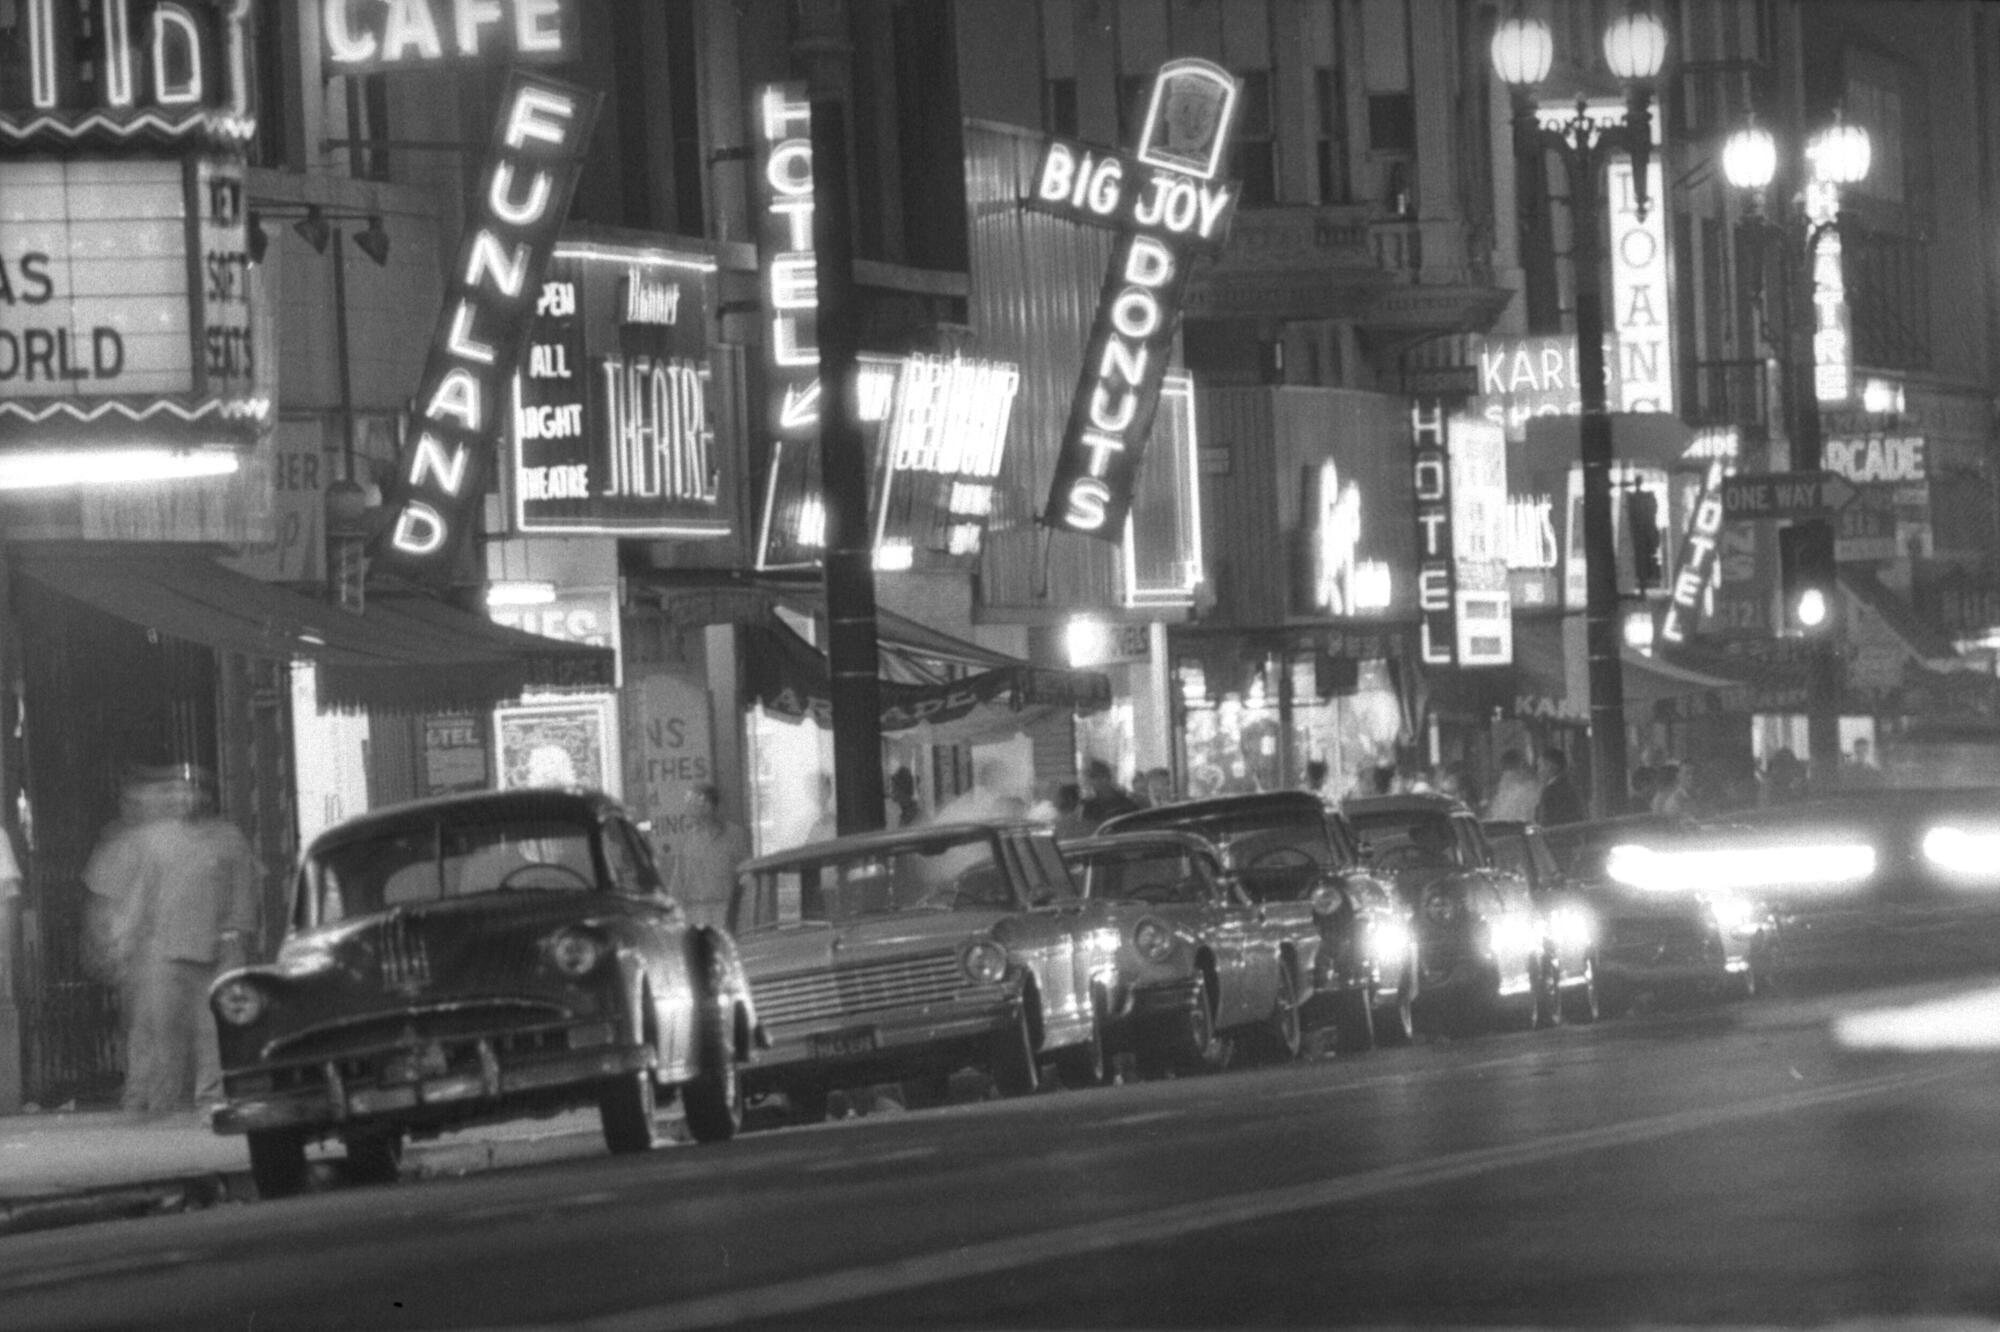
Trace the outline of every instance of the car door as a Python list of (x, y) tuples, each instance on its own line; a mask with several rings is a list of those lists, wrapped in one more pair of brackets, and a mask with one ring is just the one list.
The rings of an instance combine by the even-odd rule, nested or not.
[(1205, 882), (1206, 904), (1201, 911), (1216, 962), (1218, 991), (1216, 1025), (1227, 1028), (1254, 1021), (1269, 1013), (1276, 999), (1275, 947), (1264, 909), (1250, 900), (1238, 880), (1204, 852), (1190, 858)]
[(1091, 982), (1098, 967), (1113, 965), (1111, 957), (1100, 958), (1095, 936), (1097, 915), (1079, 895), (1052, 833), (1012, 833), (1001, 838), (1011, 877), (1026, 900), (1017, 935), (1026, 951), (1024, 958), (1035, 973), (1043, 1017), (1044, 1048), (1056, 1048), (1085, 1039), (1095, 1019), (1091, 1004)]
[(606, 872), (633, 934), (631, 945), (638, 958), (646, 991), (651, 995), (655, 1027), (659, 1035), (658, 1055), (663, 1076), (692, 1057), (695, 1047), (692, 1026), (700, 997), (692, 983), (694, 949), (685, 914), (667, 895), (644, 838), (628, 821), (613, 815), (600, 821), (600, 841)]

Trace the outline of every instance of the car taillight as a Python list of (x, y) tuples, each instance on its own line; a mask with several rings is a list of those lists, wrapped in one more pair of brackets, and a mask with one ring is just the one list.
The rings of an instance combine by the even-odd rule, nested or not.
[(265, 1012), (268, 1006), (268, 997), (260, 986), (244, 978), (232, 978), (220, 983), (211, 996), (212, 1007), (222, 1021), (230, 1026), (245, 1027), (254, 1024)]
[(551, 937), (547, 944), (550, 960), (557, 970), (570, 977), (582, 977), (597, 968), (608, 951), (605, 941), (590, 931), (568, 927)]

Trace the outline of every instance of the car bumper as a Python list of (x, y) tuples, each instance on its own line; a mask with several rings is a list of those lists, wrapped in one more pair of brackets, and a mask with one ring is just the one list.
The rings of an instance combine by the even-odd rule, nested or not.
[(469, 1041), (477, 1067), (462, 1059), (443, 1071), (407, 1080), (357, 1079), (342, 1073), (342, 1066), (383, 1064), (405, 1053), (400, 1049), (385, 1049), (360, 1056), (344, 1052), (339, 1060), (311, 1064), (295, 1063), (229, 1071), (224, 1077), (228, 1099), (210, 1121), (216, 1133), (229, 1134), (277, 1128), (325, 1129), (348, 1122), (402, 1118), (448, 1118), (493, 1109), (509, 1101), (542, 1098), (559, 1089), (587, 1087), (604, 1078), (636, 1072), (651, 1065), (652, 1051), (623, 1041), (609, 1024), (596, 1024), (570, 1032), (572, 1043), (591, 1042), (562, 1052), (503, 1058), (503, 1040), (485, 1036)]
[(935, 1047), (972, 1043), (1012, 1028), (1022, 1019), (1023, 1007), (1019, 991), (1005, 984), (964, 991), (948, 1002), (765, 1027), (770, 1047), (760, 1053), (749, 1079), (758, 1086), (782, 1083), (786, 1075), (810, 1070), (821, 1077), (906, 1060)]

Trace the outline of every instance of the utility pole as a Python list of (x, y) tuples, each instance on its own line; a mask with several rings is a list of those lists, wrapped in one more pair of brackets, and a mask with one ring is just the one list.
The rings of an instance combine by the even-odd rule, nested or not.
[(873, 553), (868, 519), (869, 473), (856, 402), (859, 315), (854, 292), (845, 107), (838, 99), (816, 98), (810, 103), (814, 190), (813, 240), (816, 262), (820, 450), (825, 530), (823, 581), (827, 617), (837, 830), (842, 836), (881, 828), (885, 801), (881, 753), (881, 717)]

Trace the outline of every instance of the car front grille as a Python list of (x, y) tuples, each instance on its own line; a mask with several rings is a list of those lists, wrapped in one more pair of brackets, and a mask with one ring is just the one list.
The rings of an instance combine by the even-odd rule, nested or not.
[(952, 1000), (968, 985), (955, 950), (764, 979), (753, 979), (752, 988), (760, 1019), (770, 1026), (808, 1022)]
[(427, 987), (432, 979), (429, 949), (423, 933), (399, 912), (380, 922), (371, 933), (383, 983), (389, 989), (421, 989)]

